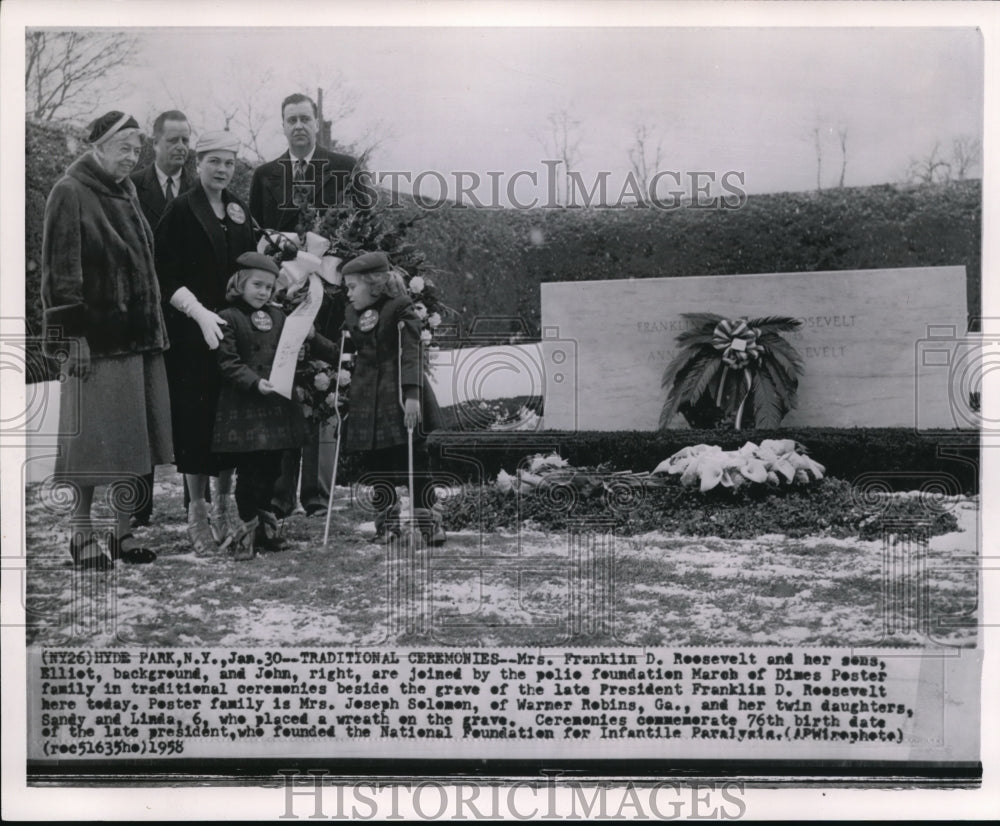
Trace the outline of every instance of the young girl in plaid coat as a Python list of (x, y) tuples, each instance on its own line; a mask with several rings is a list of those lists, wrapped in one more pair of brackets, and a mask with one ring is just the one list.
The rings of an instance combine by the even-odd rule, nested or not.
[[(269, 508), (274, 484), (281, 472), (281, 461), (284, 450), (303, 446), (307, 432), (302, 410), (296, 402), (277, 394), (268, 379), (285, 320), (284, 312), (270, 303), (279, 269), (272, 259), (254, 251), (240, 255), (236, 263), (242, 267), (228, 281), (226, 297), (230, 305), (219, 314), (225, 321), (224, 336), (216, 353), (223, 380), (216, 411), (212, 450), (232, 456), (237, 472), (235, 499), (242, 524), (232, 538), (236, 559), (252, 559), (259, 511)], [(313, 331), (309, 335), (315, 353), (334, 362), (337, 357), (336, 346)]]
[(407, 484), (408, 462), (408, 428), (413, 428), (414, 450), (414, 508), (418, 523), (433, 545), (442, 543), (445, 538), (438, 513), (432, 509), (436, 501), (424, 439), (426, 434), (438, 426), (441, 414), (433, 393), (425, 380), (421, 342), (421, 325), (401, 276), (392, 269), (384, 252), (365, 253), (342, 266), (348, 302), (344, 325), (357, 356), (349, 390), (349, 405), (343, 447), (346, 451), (365, 452), (364, 465), (368, 472), (362, 481), (372, 486), (376, 518), (376, 541), (386, 541), (399, 533), (397, 486)]

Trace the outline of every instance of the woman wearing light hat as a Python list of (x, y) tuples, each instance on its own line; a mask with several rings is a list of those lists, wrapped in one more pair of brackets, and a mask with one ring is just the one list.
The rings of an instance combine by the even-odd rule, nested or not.
[[(47, 351), (60, 362), (64, 380), (61, 391), (59, 441), (55, 478), (77, 489), (71, 521), (70, 555), (78, 566), (91, 569), (107, 569), (115, 559), (133, 563), (154, 561), (154, 552), (136, 546), (129, 532), (129, 515), (136, 505), (128, 492), (136, 490), (135, 482), (153, 466), (170, 462), (172, 451), (163, 350), (169, 345), (154, 266), (153, 235), (138, 203), (130, 177), (143, 143), (136, 119), (113, 110), (91, 123), (90, 150), (71, 164), (47, 198), (44, 220), (41, 293), (44, 313), (44, 335)], [(122, 486), (108, 497), (117, 513), (117, 528), (107, 536), (107, 550), (103, 547), (91, 521), (91, 506), (96, 485)]]
[[(188, 536), (197, 552), (208, 553), (237, 525), (231, 499), (232, 463), (211, 451), (212, 433), (219, 388), (219, 376), (214, 352), (222, 339), (225, 322), (216, 313), (225, 307), (227, 279), (238, 269), (236, 258), (255, 247), (248, 206), (227, 190), (235, 169), (238, 140), (227, 130), (203, 133), (195, 146), (198, 180), (193, 187), (170, 202), (155, 232), (156, 270), (167, 306), (166, 317), (171, 342), (166, 361), (171, 401), (176, 469), (185, 475), (191, 501), (188, 511)], [(215, 534), (210, 523), (206, 495), (209, 476), (218, 476), (218, 490), (213, 498)]]

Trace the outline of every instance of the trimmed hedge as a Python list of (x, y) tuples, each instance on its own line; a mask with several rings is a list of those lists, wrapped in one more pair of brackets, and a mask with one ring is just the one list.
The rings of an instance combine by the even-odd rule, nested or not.
[(922, 186), (882, 185), (811, 192), (750, 195), (742, 208), (733, 210), (619, 208), (615, 209), (443, 209), (426, 213), (409, 237), (441, 271), (435, 278), (447, 303), (458, 310), (467, 329), (476, 319), (506, 315), (520, 320), (529, 336), (538, 336), (541, 322), (540, 284), (549, 282), (606, 279), (692, 276), (960, 265), (966, 266), (968, 311), (973, 320), (981, 314), (981, 180), (970, 180)]
[[(737, 210), (660, 209), (479, 209), (447, 207), (427, 212), (401, 197), (401, 217), (422, 216), (407, 237), (435, 268), (434, 278), (447, 304), (458, 312), (445, 321), (460, 325), (463, 336), (486, 321), (528, 339), (538, 336), (541, 322), (540, 284), (556, 281), (957, 265), (966, 265), (968, 310), (973, 320), (981, 314), (981, 180), (971, 180), (915, 187), (878, 186), (752, 196)], [(29, 336), (41, 330), (37, 284), (42, 212), (50, 188), (82, 148), (78, 130), (58, 125), (26, 123), (26, 326)], [(241, 161), (231, 188), (245, 198), (252, 169)], [(148, 146), (139, 165), (148, 164), (153, 152)]]
[(978, 493), (979, 486), (979, 434), (975, 431), (946, 431), (924, 434), (905, 428), (784, 428), (779, 431), (690, 430), (593, 432), (546, 431), (526, 433), (436, 431), (428, 437), (428, 447), (437, 469), (466, 481), (492, 480), (501, 469), (513, 473), (524, 458), (535, 453), (556, 451), (576, 467), (606, 464), (616, 470), (648, 471), (683, 447), (700, 443), (717, 444), (726, 450), (739, 448), (747, 441), (790, 438), (804, 445), (810, 456), (826, 467), (827, 475), (873, 490), (929, 490), (950, 495)]

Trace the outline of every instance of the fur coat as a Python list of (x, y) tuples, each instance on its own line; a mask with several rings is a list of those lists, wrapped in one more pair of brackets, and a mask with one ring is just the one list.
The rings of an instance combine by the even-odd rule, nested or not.
[(70, 165), (64, 177), (57, 182), (47, 200), (44, 218), (41, 285), (43, 309), (43, 332), (50, 354), (60, 349), (55, 341), (67, 337), (85, 337), (94, 357), (161, 352), (169, 346), (154, 263), (153, 234), (139, 206), (133, 183), (127, 177), (118, 183), (104, 171), (93, 154), (88, 152)]

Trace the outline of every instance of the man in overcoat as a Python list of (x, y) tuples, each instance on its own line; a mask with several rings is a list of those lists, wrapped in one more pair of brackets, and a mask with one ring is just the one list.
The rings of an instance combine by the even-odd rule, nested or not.
[[(317, 106), (308, 96), (296, 93), (285, 98), (281, 107), (284, 132), (289, 149), (278, 158), (255, 169), (251, 184), (249, 203), (251, 213), (261, 228), (286, 232), (300, 231), (301, 206), (305, 204), (322, 214), (325, 210), (343, 204), (351, 176), (358, 162), (353, 157), (329, 151), (317, 145), (319, 127)], [(310, 514), (325, 512), (329, 491), (328, 466), (332, 467), (333, 443), (321, 440), (320, 429), (314, 427), (304, 449), (286, 451), (274, 496), (274, 514), (283, 517), (289, 515), (296, 506), (300, 464), (302, 472), (301, 486), (298, 496), (304, 509)], [(344, 316), (345, 300), (339, 291), (324, 299), (315, 322), (317, 332), (335, 342), (339, 342)]]

